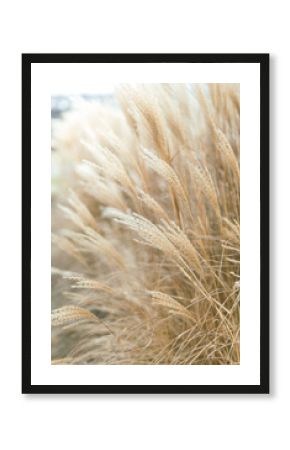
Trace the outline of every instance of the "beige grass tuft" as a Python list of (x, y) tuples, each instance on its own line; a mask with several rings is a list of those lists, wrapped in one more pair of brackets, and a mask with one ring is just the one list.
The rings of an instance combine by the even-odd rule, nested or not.
[(53, 125), (53, 163), (57, 165), (57, 178), (53, 180), (52, 217), (52, 364), (240, 364), (240, 267), (240, 179), (239, 156), (240, 149), (239, 86), (227, 84), (196, 85), (176, 84), (150, 84), (118, 87), (115, 106), (78, 102), (74, 109)]

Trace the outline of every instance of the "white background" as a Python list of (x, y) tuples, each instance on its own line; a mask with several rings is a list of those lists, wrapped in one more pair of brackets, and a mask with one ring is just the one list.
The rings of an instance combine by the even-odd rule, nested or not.
[[(1, 357), (1, 447), (7, 449), (63, 449), (98, 448), (102, 449), (199, 448), (204, 449), (285, 448), (289, 446), (289, 328), (290, 307), (289, 292), (289, 234), (290, 224), (289, 201), (289, 169), (290, 165), (289, 138), (289, 81), (290, 77), (288, 16), (287, 1), (266, 2), (243, 1), (234, 5), (232, 1), (174, 2), (153, 2), (106, 1), (106, 6), (96, 1), (68, 2), (64, 1), (34, 2), (10, 1), (8, 6), (2, 7), (0, 35), (1, 55), (0, 88), (1, 158), (1, 269), (1, 289), (2, 317), (0, 329)], [(271, 52), (271, 171), (272, 179), (271, 198), (272, 202), (271, 219), (272, 230), (271, 257), (272, 278), (271, 289), (271, 323), (272, 327), (271, 344), (271, 396), (145, 396), (21, 396), (21, 369), (20, 336), (21, 324), (20, 241), (21, 113), (21, 52), (56, 52), (244, 52)]]

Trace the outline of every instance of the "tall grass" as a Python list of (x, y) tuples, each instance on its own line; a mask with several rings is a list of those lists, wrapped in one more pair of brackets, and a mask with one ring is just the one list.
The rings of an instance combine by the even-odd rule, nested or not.
[(227, 84), (193, 85), (177, 84), (152, 84), (148, 85), (120, 86), (116, 94), (118, 107), (81, 102), (61, 120), (54, 124), (52, 137), (57, 171), (53, 179), (52, 214), (52, 357), (55, 364), (240, 364), (239, 332), (239, 213), (240, 209), (239, 148), (239, 86)]

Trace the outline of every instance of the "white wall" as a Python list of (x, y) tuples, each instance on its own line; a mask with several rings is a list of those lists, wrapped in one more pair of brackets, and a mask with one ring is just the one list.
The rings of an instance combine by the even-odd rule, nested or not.
[[(1, 152), (1, 256), (0, 260), (2, 317), (0, 322), (1, 364), (1, 387), (0, 406), (2, 414), (0, 440), (2, 449), (79, 449), (98, 448), (102, 450), (119, 448), (134, 449), (166, 448), (170, 449), (195, 447), (201, 449), (287, 448), (289, 413), (289, 322), (290, 312), (289, 279), (289, 162), (289, 81), (290, 77), (288, 16), (287, 1), (240, 2), (226, 1), (160, 1), (157, 6), (156, 0), (143, 2), (131, 1), (56, 1), (44, 2), (11, 0), (2, 10), (0, 35), (1, 49), (0, 94)], [(271, 52), (271, 96), (272, 246), (271, 320), (272, 324), (271, 396), (212, 396), (160, 397), (37, 396), (24, 396), (20, 393), (21, 371), (20, 334), (21, 330), (20, 229), (21, 109), (21, 52), (267, 52)]]

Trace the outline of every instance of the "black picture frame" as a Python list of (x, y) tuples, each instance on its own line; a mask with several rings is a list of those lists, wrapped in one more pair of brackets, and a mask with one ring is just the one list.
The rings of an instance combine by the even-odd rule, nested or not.
[[(269, 58), (269, 54), (22, 54), (22, 61), (22, 393), (59, 394), (204, 394), (265, 394), (269, 393)], [(113, 63), (119, 63), (192, 63), (258, 63), (260, 67), (260, 250), (260, 385), (142, 385), (137, 386), (111, 385), (32, 385), (31, 380), (31, 275), (31, 220), (31, 64), (36, 63)]]

